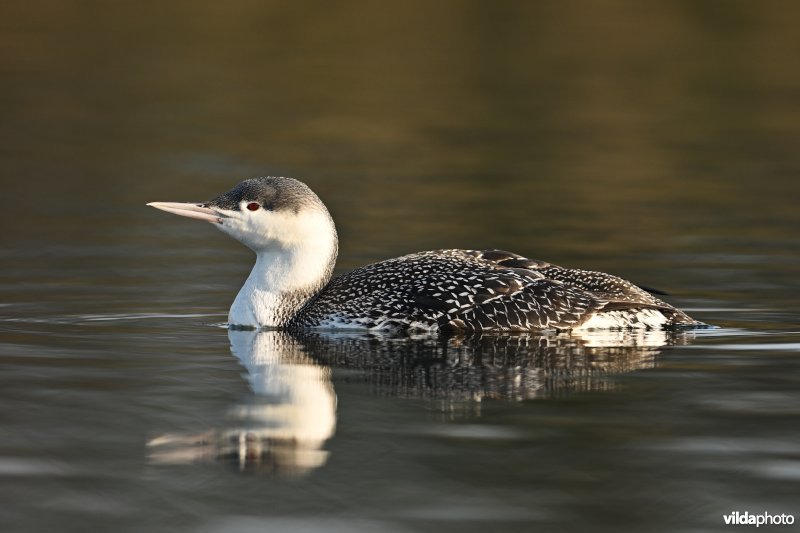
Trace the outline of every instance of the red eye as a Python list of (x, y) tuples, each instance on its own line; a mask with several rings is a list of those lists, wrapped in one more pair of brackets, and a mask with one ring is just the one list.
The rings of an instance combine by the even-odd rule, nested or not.
[(260, 204), (259, 204), (255, 202), (252, 202), (247, 204), (247, 209), (251, 211), (255, 211), (259, 209), (261, 207)]

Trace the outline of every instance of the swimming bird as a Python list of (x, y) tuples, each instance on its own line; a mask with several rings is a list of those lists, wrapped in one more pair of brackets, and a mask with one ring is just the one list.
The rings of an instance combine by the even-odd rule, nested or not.
[(152, 202), (146, 205), (171, 213), (208, 222), (256, 252), (256, 263), (230, 308), (228, 323), (231, 328), (273, 328), (296, 330), (311, 328), (496, 332), (553, 330), (700, 327), (705, 325), (629, 281), (601, 272), (566, 268), (501, 250), (473, 250), (451, 249), (420, 252), (378, 262), (332, 278), (338, 247), (336, 227), (325, 205), (309, 187), (296, 179), (285, 177), (261, 177), (243, 181), (227, 192), (205, 203)]

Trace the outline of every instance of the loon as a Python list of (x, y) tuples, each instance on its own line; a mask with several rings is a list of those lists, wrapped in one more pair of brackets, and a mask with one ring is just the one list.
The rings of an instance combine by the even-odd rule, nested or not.
[(371, 264), (332, 278), (338, 247), (336, 227), (325, 205), (309, 187), (296, 179), (285, 177), (261, 177), (243, 181), (229, 191), (205, 203), (152, 202), (146, 205), (171, 213), (208, 222), (256, 252), (256, 263), (230, 308), (228, 323), (230, 328), (269, 328), (293, 330), (341, 328), (381, 330), (422, 330), (436, 332), (510, 332), (585, 329), (657, 329), (707, 326), (650, 293), (658, 293), (612, 275), (600, 272), (566, 268), (501, 250), (471, 250), (451, 249), (420, 252)]

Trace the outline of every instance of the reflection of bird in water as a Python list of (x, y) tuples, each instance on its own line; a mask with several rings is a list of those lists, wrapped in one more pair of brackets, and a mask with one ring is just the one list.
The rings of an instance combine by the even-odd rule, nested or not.
[(392, 335), (358, 332), (302, 332), (229, 330), (231, 349), (247, 371), (247, 378), (254, 395), (248, 402), (231, 410), (229, 425), (197, 435), (163, 434), (148, 442), (151, 461), (162, 463), (179, 463), (218, 460), (234, 464), (238, 469), (293, 476), (310, 472), (324, 465), (329, 457), (324, 445), (335, 433), (337, 402), (332, 379), (339, 371), (341, 380), (369, 383), (376, 394), (447, 401), (449, 416), (459, 411), (465, 416), (475, 416), (483, 399), (520, 400), (551, 397), (570, 391), (606, 390), (614, 387), (614, 378), (621, 373), (653, 367), (661, 346), (688, 343), (692, 333), (673, 331), (597, 331), (578, 334), (526, 334), (494, 336)]
[[(307, 350), (321, 362), (333, 367), (356, 370), (361, 379), (370, 382), (377, 394), (415, 398), (430, 398), (473, 403), (486, 399), (519, 400), (546, 398), (566, 393), (614, 388), (616, 375), (654, 367), (662, 347), (689, 343), (694, 336), (688, 331), (643, 330), (609, 331), (551, 334), (460, 335), (450, 336), (423, 334), (410, 337), (392, 337), (352, 332), (337, 333), (315, 332), (304, 334), (302, 338)], [(349, 380), (358, 379), (349, 374)]]
[(267, 177), (247, 180), (205, 204), (154, 202), (151, 206), (180, 215), (208, 221), (257, 252), (256, 264), (230, 309), (229, 322), (232, 326), (282, 328), (286, 329), (327, 328), (448, 331), (525, 331), (579, 329), (700, 327), (705, 325), (628, 281), (604, 273), (564, 268), (503, 251), (443, 250), (417, 253), (372, 264), (331, 279), (338, 248), (335, 226), (325, 206), (305, 184), (290, 178)]
[(261, 332), (229, 330), (231, 350), (247, 371), (247, 378), (254, 395), (246, 404), (236, 406), (230, 413), (231, 425), (223, 429), (209, 431), (199, 435), (166, 434), (153, 439), (148, 443), (151, 449), (150, 458), (157, 462), (180, 463), (201, 460), (220, 459), (231, 462), (241, 469), (265, 471), (290, 475), (299, 475), (326, 464), (328, 452), (322, 448), (334, 432), (336, 424), (336, 397), (330, 377), (330, 368), (313, 361), (296, 339), (283, 332)]

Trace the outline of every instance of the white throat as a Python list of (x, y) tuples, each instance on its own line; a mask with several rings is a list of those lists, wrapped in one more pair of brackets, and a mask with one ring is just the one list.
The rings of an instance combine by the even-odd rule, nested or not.
[(256, 248), (256, 263), (231, 307), (228, 320), (230, 325), (257, 327), (284, 327), (304, 304), (326, 285), (331, 276), (337, 253), (338, 245), (335, 229), (327, 213), (314, 213), (313, 217), (306, 215), (298, 227), (296, 219), (291, 230), (265, 246)]

